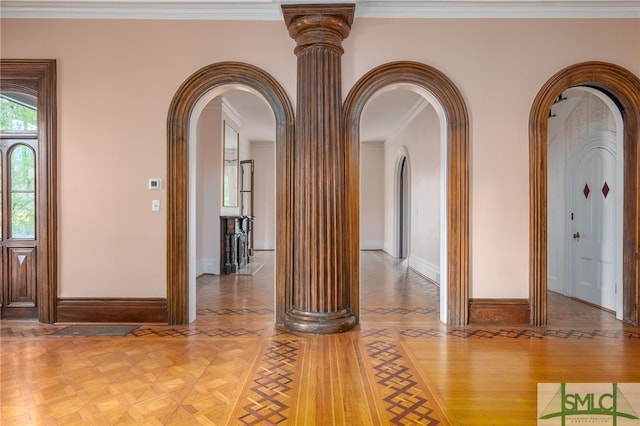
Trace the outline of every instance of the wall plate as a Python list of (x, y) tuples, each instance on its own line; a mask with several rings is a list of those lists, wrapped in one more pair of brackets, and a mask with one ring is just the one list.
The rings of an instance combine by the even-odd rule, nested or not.
[(153, 178), (148, 180), (148, 188), (151, 189), (161, 189), (162, 185), (162, 180), (158, 178)]

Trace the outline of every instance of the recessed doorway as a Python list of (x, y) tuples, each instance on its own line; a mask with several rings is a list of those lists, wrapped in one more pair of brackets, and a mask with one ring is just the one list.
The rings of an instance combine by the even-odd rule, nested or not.
[[(347, 148), (347, 192), (358, 199), (360, 188), (360, 168), (359, 159), (361, 147), (360, 132), (360, 117), (368, 101), (381, 93), (401, 88), (419, 93), (435, 110), (439, 121), (441, 170), (440, 225), (440, 320), (451, 325), (465, 325), (468, 320), (469, 262), (469, 243), (468, 144), (468, 117), (462, 96), (450, 80), (440, 72), (424, 64), (412, 62), (393, 62), (373, 69), (359, 80), (347, 96), (344, 108), (345, 135)], [(351, 294), (352, 313), (359, 313), (360, 293), (358, 258), (360, 240), (350, 242), (352, 283)], [(359, 225), (359, 209), (351, 208), (348, 223), (353, 229)], [(357, 201), (351, 206), (360, 206)]]
[[(622, 153), (616, 153), (624, 163), (622, 213), (621, 285), (617, 288), (622, 290), (622, 320), (638, 325), (638, 290), (639, 264), (637, 256), (637, 249), (640, 239), (638, 192), (639, 182), (638, 136), (640, 132), (640, 100), (637, 95), (640, 91), (640, 80), (632, 73), (617, 65), (601, 62), (587, 62), (570, 66), (558, 72), (543, 86), (533, 103), (530, 115), (530, 183), (531, 203), (530, 226), (530, 292), (531, 324), (535, 326), (547, 325), (548, 257), (547, 211), (548, 193), (548, 120), (553, 105), (564, 92), (573, 87), (592, 88), (604, 94), (614, 103), (622, 118)], [(604, 184), (598, 184), (595, 189), (603, 195), (609, 191)], [(583, 194), (591, 194), (592, 188), (588, 184), (588, 189), (582, 185)]]
[(190, 167), (196, 157), (197, 137), (197, 118), (211, 100), (231, 89), (249, 91), (262, 98), (269, 106), (275, 117), (275, 138), (276, 168), (279, 172), (276, 178), (276, 208), (280, 215), (276, 219), (275, 315), (275, 323), (281, 323), (291, 289), (291, 266), (290, 262), (291, 242), (291, 192), (292, 152), (293, 130), (293, 109), (282, 87), (270, 76), (255, 66), (234, 62), (222, 62), (202, 68), (187, 79), (174, 96), (168, 115), (168, 156), (167, 199), (168, 204), (167, 287), (168, 323), (173, 324), (183, 324), (193, 321), (196, 316), (196, 257), (196, 243), (195, 226), (196, 220), (195, 167)]
[(617, 154), (623, 152), (623, 122), (619, 109), (607, 95), (595, 89), (586, 87), (575, 87), (564, 91), (554, 102), (549, 116), (548, 139), (548, 290), (601, 308), (622, 319), (622, 238), (624, 179), (622, 156)]

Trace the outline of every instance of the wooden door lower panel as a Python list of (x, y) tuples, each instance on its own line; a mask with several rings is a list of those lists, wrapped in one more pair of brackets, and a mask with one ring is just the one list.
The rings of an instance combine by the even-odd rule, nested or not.
[(6, 247), (4, 255), (4, 263), (6, 269), (2, 271), (4, 275), (3, 303), (0, 317), (5, 318), (38, 318), (37, 303), (37, 288), (36, 275), (37, 267), (36, 247)]

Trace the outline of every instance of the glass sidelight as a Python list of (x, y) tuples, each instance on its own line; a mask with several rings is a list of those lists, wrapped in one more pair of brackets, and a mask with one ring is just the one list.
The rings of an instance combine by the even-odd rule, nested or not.
[(35, 152), (29, 147), (22, 144), (18, 144), (11, 149), (11, 153), (9, 157), (9, 197), (10, 209), (8, 221), (9, 222), (10, 238), (17, 239), (35, 239)]

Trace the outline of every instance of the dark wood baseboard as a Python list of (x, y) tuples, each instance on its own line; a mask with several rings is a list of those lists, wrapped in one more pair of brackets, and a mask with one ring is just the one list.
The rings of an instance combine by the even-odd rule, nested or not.
[(101, 323), (105, 322), (116, 323), (167, 323), (167, 300), (163, 298), (65, 298), (57, 300), (56, 313), (56, 322), (80, 322)]
[(530, 320), (530, 311), (528, 299), (469, 299), (469, 324), (529, 324)]

